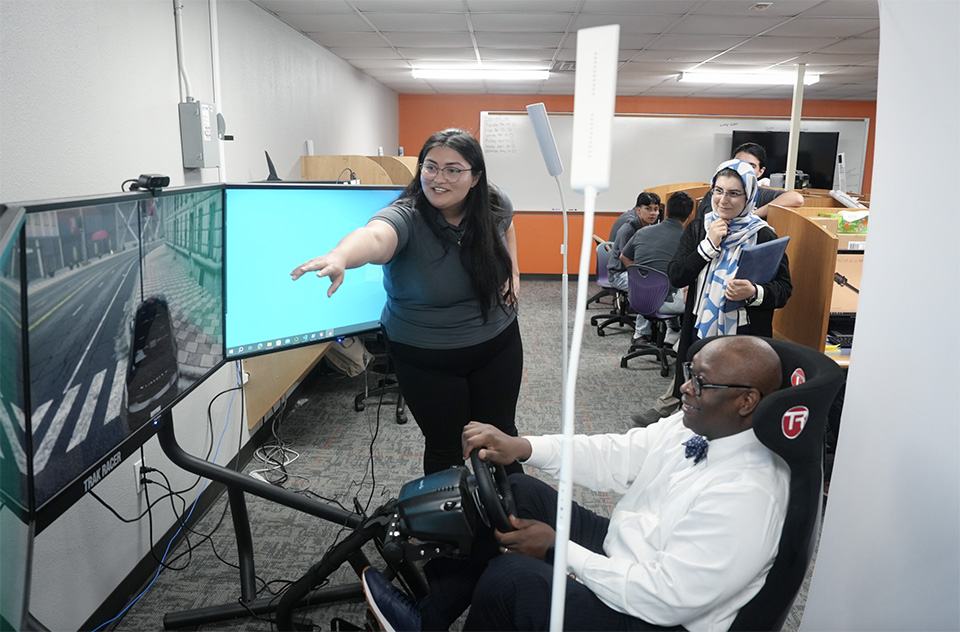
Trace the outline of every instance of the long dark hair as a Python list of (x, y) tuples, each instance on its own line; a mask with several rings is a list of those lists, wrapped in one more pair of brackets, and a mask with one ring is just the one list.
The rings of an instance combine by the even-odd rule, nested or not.
[(420, 169), (428, 152), (437, 147), (448, 147), (458, 152), (471, 167), (470, 175), (479, 175), (479, 182), (470, 189), (464, 201), (463, 237), (460, 243), (460, 257), (471, 279), (472, 288), (479, 304), (484, 322), (492, 305), (504, 306), (503, 285), (509, 282), (509, 294), (514, 295), (511, 257), (500, 235), (498, 224), (508, 213), (503, 200), (496, 189), (491, 190), (487, 180), (485, 162), (479, 141), (470, 133), (461, 129), (450, 128), (433, 134), (426, 142), (419, 153), (417, 172), (402, 194), (402, 198), (410, 197), (432, 231), (445, 245), (447, 252), (453, 245), (442, 229), (441, 212), (431, 205), (423, 192)]

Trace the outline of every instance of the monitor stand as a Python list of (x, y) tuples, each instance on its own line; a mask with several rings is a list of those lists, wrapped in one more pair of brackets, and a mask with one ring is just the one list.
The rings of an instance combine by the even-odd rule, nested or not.
[[(271, 613), (277, 610), (277, 600), (274, 596), (257, 598), (252, 538), (244, 494), (248, 493), (267, 499), (328, 521), (354, 529), (363, 523), (363, 516), (264, 482), (223, 466), (203, 460), (188, 453), (177, 443), (171, 413), (167, 411), (161, 415), (157, 436), (164, 453), (179, 468), (226, 485), (236, 537), (240, 570), (241, 599), (236, 602), (165, 614), (163, 622), (166, 629), (194, 626), (241, 617)], [(314, 606), (341, 601), (363, 599), (362, 585), (358, 582), (346, 585), (316, 588), (297, 604)], [(347, 559), (358, 576), (370, 563), (363, 552), (357, 549)]]

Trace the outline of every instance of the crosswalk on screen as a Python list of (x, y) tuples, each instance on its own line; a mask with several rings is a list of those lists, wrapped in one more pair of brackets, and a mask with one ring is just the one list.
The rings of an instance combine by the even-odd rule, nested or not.
[[(43, 506), (68, 487), (81, 494), (91, 489), (126, 457), (135, 443), (126, 439), (146, 428), (222, 362), (223, 343), (222, 332), (222, 189), (218, 186), (168, 190), (153, 196), (123, 194), (89, 201), (28, 205), (24, 228), (26, 249), (22, 274), (26, 287), (30, 410), (33, 439), (33, 471), (37, 506), (41, 509), (40, 529), (60, 510)], [(70, 504), (65, 494), (55, 501)]]
[(370, 264), (346, 272), (344, 282), (332, 297), (326, 296), (331, 282), (310, 272), (294, 283), (289, 274), (297, 265), (327, 252), (351, 231), (365, 225), (374, 214), (397, 199), (403, 187), (259, 185), (229, 185), (225, 193), (225, 357), (235, 359), (338, 338), (376, 329), (386, 300), (381, 266)]

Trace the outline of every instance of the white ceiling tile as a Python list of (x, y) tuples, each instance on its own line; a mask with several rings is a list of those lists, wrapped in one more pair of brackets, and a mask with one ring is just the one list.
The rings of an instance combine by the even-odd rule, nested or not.
[(268, 11), (275, 13), (295, 14), (314, 13), (355, 13), (350, 6), (345, 0), (325, 0), (321, 3), (314, 0), (253, 0), (253, 3)]
[(570, 21), (570, 16), (560, 13), (538, 14), (522, 13), (512, 13), (508, 14), (471, 14), (474, 31), (515, 32), (543, 31), (554, 32), (565, 32)]
[(310, 13), (312, 14), (278, 14), (279, 18), (303, 32), (317, 33), (322, 32), (373, 32), (368, 24), (359, 16), (354, 13), (346, 14)]
[(849, 18), (799, 18), (772, 30), (768, 34), (774, 36), (808, 36), (815, 33), (818, 37), (850, 37), (857, 36), (875, 29), (877, 24), (876, 20)]
[[(324, 46), (328, 48), (337, 47), (371, 47), (375, 48), (384, 47), (388, 48), (392, 45), (380, 35), (373, 32), (365, 32), (361, 33), (353, 32), (335, 32), (323, 34), (322, 41)], [(307, 33), (311, 36), (315, 34)]]
[(744, 37), (718, 35), (706, 36), (680, 35), (666, 34), (655, 41), (649, 48), (654, 49), (687, 50), (726, 50), (744, 42)]
[[(677, 73), (717, 57), (702, 67), (740, 69), (747, 65), (793, 67), (798, 59), (808, 63), (808, 71), (824, 72), (821, 89), (808, 92), (808, 98), (823, 98), (827, 85), (842, 86), (845, 92), (834, 98), (857, 99), (875, 92), (879, 29), (876, 0), (777, 0), (764, 12), (750, 12), (751, 0), (254, 0), (254, 3), (396, 91), (417, 93), (488, 93), (501, 87), (450, 87), (411, 80), (409, 69), (414, 63), (436, 67), (476, 63), (478, 53), (487, 66), (544, 65), (576, 60), (576, 29), (612, 23), (621, 25), (618, 94), (642, 94), (650, 96), (703, 96), (723, 94), (725, 89), (678, 84), (672, 79)], [(571, 72), (553, 72), (548, 82), (511, 84), (510, 93), (571, 94), (575, 75)], [(790, 98), (790, 92), (756, 88), (743, 91), (743, 97)]]
[(768, 52), (781, 52), (787, 54), (795, 54), (824, 48), (837, 42), (836, 38), (792, 37), (764, 35), (752, 38), (748, 40), (735, 50), (739, 53)]
[(621, 37), (625, 34), (658, 34), (666, 29), (677, 20), (677, 16), (666, 16), (660, 15), (640, 16), (597, 14), (579, 14), (574, 23), (573, 30), (606, 25), (615, 23), (621, 26)]
[(751, 36), (777, 26), (785, 20), (781, 17), (766, 17), (759, 13), (754, 16), (734, 16), (694, 15), (683, 18), (671, 32), (683, 35), (710, 35), (721, 33), (726, 35)]
[(538, 48), (555, 48), (560, 45), (564, 36), (563, 32), (531, 32), (523, 34), (498, 32), (475, 32), (477, 44), (481, 47)]
[(473, 47), (473, 42), (467, 31), (453, 32), (436, 32), (420, 31), (418, 32), (386, 32), (382, 34), (391, 44), (399, 48), (406, 47), (439, 48)]
[(702, 2), (699, 0), (584, 0), (582, 11), (592, 13), (623, 14), (679, 15), (689, 11)]
[(379, 31), (408, 31), (419, 32), (425, 30), (425, 26), (429, 26), (429, 30), (442, 32), (451, 31), (468, 31), (466, 18), (460, 13), (380, 13), (372, 12), (363, 14)]
[(568, 13), (577, 10), (581, 0), (529, 0), (525, 2), (518, 2), (514, 0), (465, 0), (468, 10), (472, 13), (497, 13), (504, 14), (514, 12), (520, 7), (522, 12), (527, 13), (541, 12), (548, 13)]
[(878, 4), (876, 0), (831, 0), (830, 2), (816, 3), (820, 6), (814, 6), (805, 14), (814, 17), (848, 17), (859, 18), (878, 19), (879, 9)]

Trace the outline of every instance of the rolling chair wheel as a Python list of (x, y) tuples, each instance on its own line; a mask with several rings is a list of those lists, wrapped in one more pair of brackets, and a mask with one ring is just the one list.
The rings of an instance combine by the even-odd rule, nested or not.
[(625, 358), (621, 358), (620, 365), (621, 368), (626, 368), (628, 367), (628, 363), (626, 359)]
[(601, 337), (605, 336), (605, 332), (602, 328), (598, 327), (597, 330), (597, 335)]
[(404, 413), (400, 413), (397, 417), (397, 424), (406, 424), (408, 420), (406, 414)]
[(661, 367), (661, 369), (660, 373), (661, 377), (667, 377), (669, 374), (669, 367)]

